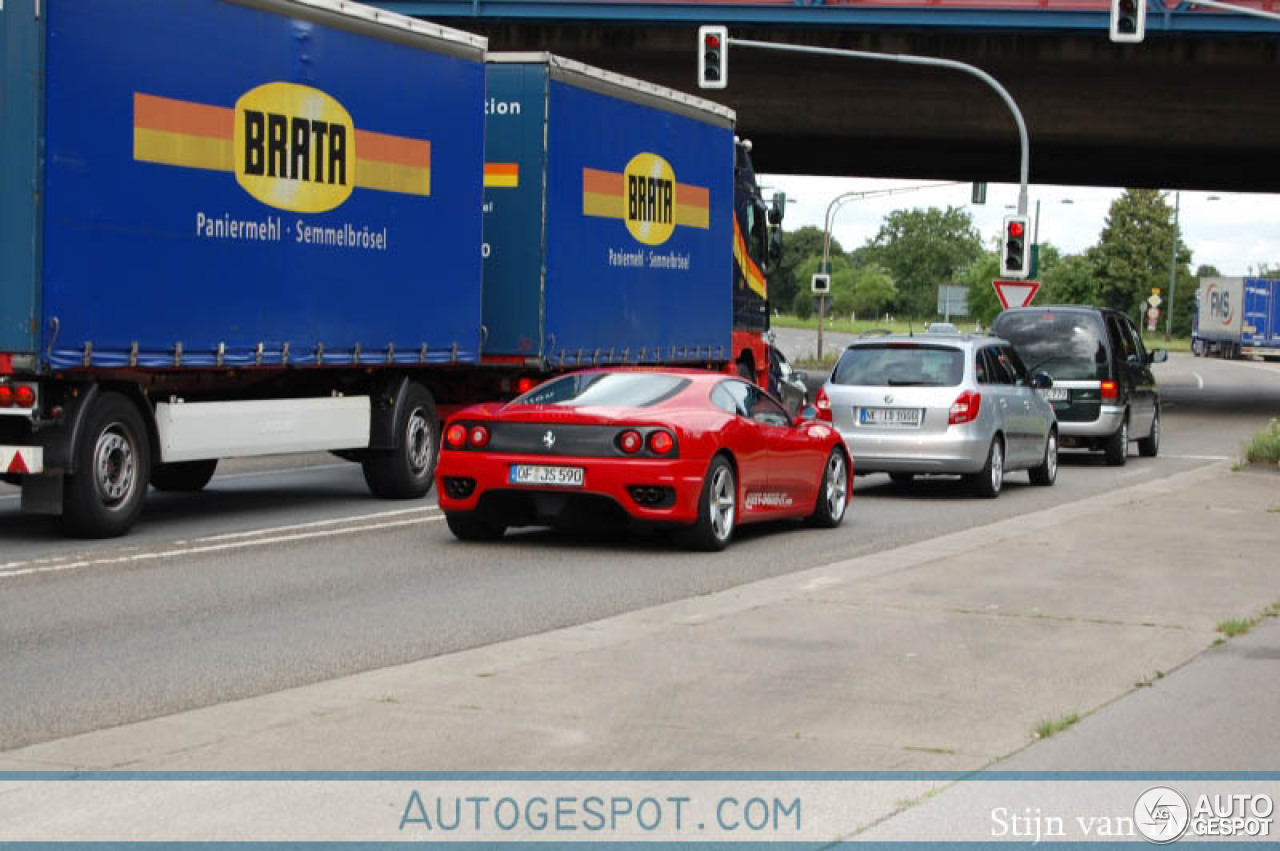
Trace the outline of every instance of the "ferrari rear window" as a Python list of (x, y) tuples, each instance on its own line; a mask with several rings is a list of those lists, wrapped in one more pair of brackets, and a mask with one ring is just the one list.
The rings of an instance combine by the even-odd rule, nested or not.
[(572, 407), (620, 407), (639, 408), (652, 406), (672, 397), (689, 385), (689, 379), (664, 374), (637, 372), (598, 372), (568, 375), (546, 382), (514, 400), (511, 404), (554, 404)]
[(834, 384), (865, 386), (958, 386), (963, 378), (965, 361), (963, 352), (958, 348), (942, 346), (895, 343), (880, 345), (862, 345), (849, 347), (842, 355), (835, 369), (832, 380)]

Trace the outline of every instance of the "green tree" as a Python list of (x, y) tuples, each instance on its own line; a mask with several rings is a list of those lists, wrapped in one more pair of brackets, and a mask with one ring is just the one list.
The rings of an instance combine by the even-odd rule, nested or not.
[(1064, 255), (1042, 275), (1042, 290), (1035, 301), (1045, 304), (1078, 304), (1087, 305), (1096, 303), (1096, 285), (1094, 267), (1088, 255)]
[[(794, 305), (797, 292), (809, 293), (811, 279), (799, 276), (799, 267), (811, 258), (822, 256), (823, 231), (818, 227), (806, 226), (783, 235), (781, 260), (770, 272), (767, 278), (771, 304), (782, 309)], [(838, 241), (832, 238), (830, 252), (833, 257), (843, 253)]]
[(802, 320), (807, 320), (815, 314), (814, 298), (808, 290), (795, 292), (790, 306), (792, 313)]
[[(1127, 189), (1111, 206), (1098, 243), (1090, 251), (1089, 256), (1094, 265), (1097, 285), (1096, 298), (1100, 304), (1127, 312), (1137, 321), (1145, 323), (1145, 302), (1154, 289), (1163, 289), (1168, 287), (1171, 246), (1173, 239), (1173, 210), (1159, 191), (1147, 189)], [(1175, 265), (1181, 277), (1189, 275), (1190, 250), (1178, 239)]]
[(999, 278), (1000, 260), (998, 253), (993, 250), (980, 255), (957, 276), (957, 283), (968, 287), (967, 302), (969, 314), (968, 318), (988, 326), (1002, 308), (994, 290), (992, 281)]
[(938, 286), (954, 280), (959, 272), (972, 264), (982, 252), (982, 243), (969, 212), (963, 208), (949, 207), (945, 210), (936, 208), (893, 211), (885, 219), (878, 233), (859, 254), (858, 258), (881, 266), (889, 272), (898, 289), (897, 310), (918, 317), (930, 317), (936, 314)]
[[(877, 264), (869, 264), (853, 270), (852, 281), (852, 290), (847, 301), (847, 311), (862, 316), (870, 317), (878, 315), (897, 299), (898, 289), (889, 271)], [(837, 299), (837, 307), (841, 307), (841, 302)]]

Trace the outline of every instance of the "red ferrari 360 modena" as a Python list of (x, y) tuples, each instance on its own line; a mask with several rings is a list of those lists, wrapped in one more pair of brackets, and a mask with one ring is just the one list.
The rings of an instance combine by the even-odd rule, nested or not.
[(512, 526), (580, 524), (616, 519), (681, 526), (691, 546), (708, 550), (724, 549), (739, 524), (793, 517), (808, 518), (815, 527), (834, 527), (842, 522), (851, 494), (852, 461), (838, 431), (823, 422), (790, 418), (783, 406), (754, 384), (720, 374), (687, 370), (602, 369), (572, 373), (548, 381), (510, 402), (476, 405), (459, 412), (446, 424), (437, 472), (438, 499), (452, 533), (464, 540), (495, 539)]

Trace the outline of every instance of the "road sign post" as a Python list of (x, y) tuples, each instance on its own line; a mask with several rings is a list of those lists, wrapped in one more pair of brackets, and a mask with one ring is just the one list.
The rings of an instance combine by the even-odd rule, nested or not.
[(1040, 282), (1029, 280), (1007, 280), (995, 279), (992, 283), (998, 299), (1005, 310), (1014, 307), (1024, 307), (1030, 305), (1040, 287)]

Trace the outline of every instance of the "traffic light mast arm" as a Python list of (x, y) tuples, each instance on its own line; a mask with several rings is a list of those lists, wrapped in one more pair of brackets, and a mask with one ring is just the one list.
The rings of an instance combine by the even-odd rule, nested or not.
[(1020, 168), (1020, 187), (1017, 210), (1020, 215), (1026, 215), (1028, 206), (1029, 140), (1024, 119), (1016, 103), (1008, 92), (994, 77), (975, 66), (952, 60), (906, 54), (885, 54), (861, 51), (749, 40), (729, 37), (727, 41), (728, 45), (760, 49), (847, 57), (958, 70), (976, 77), (983, 81), (1001, 97), (1012, 113), (1018, 130), (1021, 151)]

